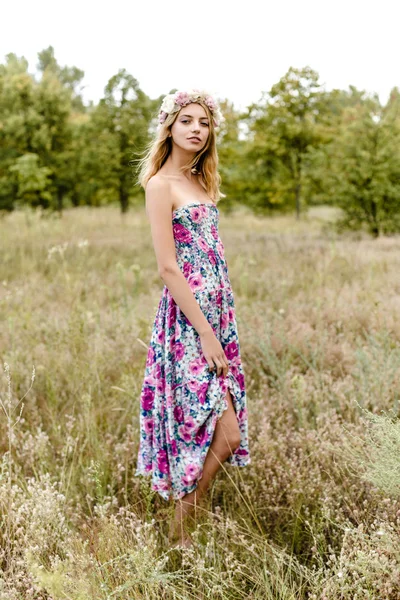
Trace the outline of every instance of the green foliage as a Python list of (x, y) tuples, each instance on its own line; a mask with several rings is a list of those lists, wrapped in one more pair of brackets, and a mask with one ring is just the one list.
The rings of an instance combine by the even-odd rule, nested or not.
[(134, 183), (128, 164), (133, 154), (140, 153), (149, 139), (149, 124), (157, 106), (155, 102), (150, 100), (140, 88), (137, 80), (122, 68), (118, 73), (110, 79), (105, 89), (105, 95), (97, 108), (97, 114), (98, 122), (105, 134), (110, 137), (114, 146), (114, 166), (113, 173), (115, 181), (115, 191), (118, 197), (122, 212), (127, 212), (129, 203), (129, 197), (132, 192)]
[(34, 207), (40, 205), (47, 209), (50, 205), (52, 197), (49, 187), (51, 183), (49, 178), (52, 172), (48, 167), (39, 167), (39, 158), (37, 154), (27, 153), (18, 158), (13, 165), (9, 167), (9, 171), (15, 176), (15, 181), (18, 199), (21, 199), (23, 203), (27, 203)]
[(329, 179), (332, 183), (328, 193), (335, 195), (335, 203), (344, 210), (344, 218), (339, 222), (339, 226), (355, 229), (366, 227), (371, 234), (376, 237), (381, 233), (390, 234), (400, 230), (400, 120), (393, 118), (391, 111), (386, 114), (378, 107), (372, 113), (366, 106), (346, 111), (338, 136), (329, 148), (331, 172)]
[(307, 67), (301, 70), (290, 68), (283, 78), (265, 95), (265, 103), (250, 106), (247, 120), (249, 125), (251, 143), (248, 154), (250, 175), (248, 190), (256, 207), (261, 209), (277, 207), (281, 209), (296, 209), (296, 214), (300, 215), (301, 196), (307, 151), (311, 147), (315, 147), (323, 143), (323, 136), (320, 130), (320, 98), (318, 76), (316, 72)]
[(396, 416), (385, 414), (377, 415), (365, 410), (366, 420), (369, 426), (365, 435), (365, 452), (360, 460), (364, 468), (363, 476), (365, 480), (370, 481), (388, 495), (400, 498), (400, 466), (399, 461), (400, 439), (400, 422)]
[[(27, 61), (12, 54), (7, 55), (5, 64), (0, 65), (0, 155), (0, 208), (11, 210), (17, 202), (61, 210), (66, 202), (73, 205), (85, 204), (97, 206), (118, 201), (123, 211), (127, 210), (130, 198), (141, 193), (135, 185), (129, 165), (132, 154), (140, 153), (148, 141), (149, 125), (156, 110), (156, 103), (146, 96), (135, 79), (123, 69), (107, 83), (104, 97), (97, 106), (84, 107), (78, 88), (84, 73), (76, 67), (60, 67), (55, 57), (52, 46), (39, 53), (39, 70), (42, 76), (38, 82), (29, 72)], [(32, 155), (27, 161), (17, 162), (26, 155)]]
[[(225, 120), (218, 134), (219, 168), (222, 179), (223, 205), (229, 212), (236, 204), (245, 204), (258, 213), (296, 211), (297, 217), (310, 206), (324, 204), (341, 208), (338, 228), (364, 229), (374, 236), (397, 233), (400, 229), (400, 91), (394, 87), (386, 106), (381, 106), (378, 97), (356, 89), (325, 91), (319, 82), (318, 73), (307, 66), (301, 69), (291, 67), (283, 77), (241, 114), (228, 99), (219, 99)], [(12, 210), (16, 205), (27, 204), (60, 211), (66, 206), (119, 204), (122, 212), (126, 212), (130, 204), (143, 202), (143, 191), (137, 184), (137, 171), (131, 167), (138, 164), (154, 132), (157, 112), (161, 98), (151, 99), (141, 89), (138, 81), (123, 68), (106, 83), (103, 97), (97, 105), (84, 106), (80, 91), (84, 72), (75, 66), (59, 66), (53, 47), (49, 47), (38, 53), (39, 80), (29, 73), (27, 60), (10, 52), (0, 66), (0, 210)]]

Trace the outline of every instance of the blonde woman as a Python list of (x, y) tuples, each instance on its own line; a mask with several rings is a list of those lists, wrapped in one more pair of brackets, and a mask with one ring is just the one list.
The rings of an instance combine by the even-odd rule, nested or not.
[(159, 122), (157, 134), (141, 163), (139, 182), (145, 190), (146, 206), (159, 273), (164, 285), (153, 326), (146, 364), (140, 404), (140, 442), (136, 475), (151, 476), (151, 487), (165, 499), (176, 501), (169, 536), (170, 544), (188, 547), (193, 544), (187, 528), (187, 518), (191, 516), (224, 461), (231, 465), (246, 466), (250, 462), (245, 382), (241, 359), (233, 295), (222, 243), (218, 232), (219, 218), (218, 202), (220, 198), (216, 131), (223, 119), (217, 101), (208, 93), (198, 90), (186, 90), (167, 95), (164, 99), (158, 117)]

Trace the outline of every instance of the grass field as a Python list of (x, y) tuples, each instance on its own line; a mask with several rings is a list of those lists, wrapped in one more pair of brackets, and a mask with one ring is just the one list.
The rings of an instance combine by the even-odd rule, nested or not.
[(246, 378), (252, 463), (243, 469), (228, 466), (218, 473), (193, 535), (196, 548), (185, 551), (169, 550), (165, 538), (171, 506), (150, 489), (149, 482), (134, 476), (138, 446), (139, 399), (148, 343), (161, 289), (145, 211), (135, 209), (123, 218), (115, 208), (66, 210), (61, 220), (18, 211), (0, 219), (0, 352), (2, 361), (0, 423), (1, 462), (0, 481), (0, 599), (106, 600), (163, 599), (258, 599), (277, 600), (400, 599), (400, 428), (398, 424), (400, 384), (400, 237), (373, 239), (360, 235), (339, 236), (330, 229), (331, 212), (317, 208), (297, 222), (292, 216), (258, 219), (244, 210), (228, 216), (221, 209), (220, 228), (235, 298), (240, 343)]

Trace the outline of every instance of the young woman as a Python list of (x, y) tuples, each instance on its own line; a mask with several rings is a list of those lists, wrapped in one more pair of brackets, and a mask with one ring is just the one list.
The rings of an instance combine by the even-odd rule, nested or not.
[(218, 233), (219, 215), (217, 204), (220, 197), (216, 132), (223, 118), (216, 100), (203, 90), (188, 90), (166, 95), (161, 106), (157, 134), (141, 164), (139, 182), (145, 190), (146, 206), (159, 273), (164, 286), (153, 326), (141, 395), (140, 418), (140, 442), (136, 475), (151, 475), (151, 487), (167, 500), (171, 498), (176, 501), (169, 539), (175, 545), (190, 546), (192, 541), (184, 525), (223, 463), (244, 467), (250, 462), (245, 384), (236, 322), (234, 300), (222, 243)]

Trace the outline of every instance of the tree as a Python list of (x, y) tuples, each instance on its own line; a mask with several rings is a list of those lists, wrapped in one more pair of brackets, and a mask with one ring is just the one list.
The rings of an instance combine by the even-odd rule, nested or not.
[(11, 53), (6, 56), (5, 64), (0, 65), (0, 209), (13, 210), (17, 192), (15, 181), (10, 175), (9, 169), (15, 162), (18, 157), (26, 153), (35, 152), (35, 135), (40, 119), (34, 108), (35, 82), (33, 77), (27, 72), (28, 63), (24, 57), (19, 57)]
[[(27, 155), (35, 155), (38, 161), (37, 168), (46, 167), (51, 180), (51, 201), (46, 197), (47, 206), (61, 210), (64, 196), (72, 189), (75, 183), (75, 175), (69, 163), (71, 135), (71, 125), (70, 121), (73, 91), (71, 86), (72, 70), (61, 70), (54, 57), (52, 47), (39, 54), (42, 76), (39, 82), (28, 72), (28, 61), (13, 54), (6, 55), (6, 64), (0, 66), (0, 112), (1, 116), (0, 137), (0, 180), (1, 184), (0, 204), (3, 208), (12, 209), (15, 200), (27, 199), (30, 195), (18, 195), (14, 177), (10, 179), (10, 167), (15, 166), (18, 158)], [(69, 83), (60, 79), (62, 72)]]
[(246, 158), (247, 146), (246, 140), (242, 138), (241, 125), (241, 115), (239, 111), (235, 109), (233, 103), (226, 99), (220, 102), (221, 110), (224, 116), (224, 120), (217, 135), (218, 143), (219, 167), (219, 171), (221, 175), (221, 191), (226, 195), (221, 206), (231, 211), (235, 204), (242, 203), (245, 196), (246, 182), (246, 170), (247, 162)]
[(137, 80), (124, 69), (120, 69), (118, 73), (109, 80), (105, 89), (105, 96), (101, 99), (97, 108), (95, 118), (102, 131), (110, 134), (114, 142), (113, 157), (115, 185), (122, 212), (124, 213), (128, 210), (130, 194), (136, 192), (129, 165), (133, 152), (138, 152), (144, 148), (149, 138), (149, 125), (157, 106), (140, 88)]
[(339, 134), (327, 149), (330, 161), (330, 172), (326, 180), (327, 194), (334, 197), (334, 202), (343, 209), (344, 218), (339, 222), (339, 226), (354, 229), (366, 228), (376, 238), (382, 233), (400, 232), (400, 123), (397, 110), (390, 110), (381, 107), (377, 98), (376, 102), (374, 111), (367, 106), (360, 106), (345, 111)]
[(85, 108), (83, 103), (83, 99), (80, 92), (82, 87), (80, 85), (84, 75), (84, 71), (74, 66), (72, 67), (67, 66), (61, 67), (56, 60), (53, 47), (50, 46), (38, 53), (38, 63), (37, 67), (40, 73), (50, 72), (61, 82), (62, 86), (69, 89), (71, 93), (71, 98), (72, 110), (79, 112), (85, 112)]
[(32, 153), (21, 155), (15, 162), (15, 164), (9, 167), (9, 171), (14, 175), (17, 192), (17, 197), (21, 200), (23, 204), (29, 204), (34, 207), (41, 206), (48, 208), (51, 202), (52, 196), (50, 189), (51, 182), (49, 178), (51, 171), (46, 167), (39, 167), (39, 155)]
[[(295, 207), (298, 219), (301, 211), (302, 183), (304, 176), (304, 162), (309, 149), (323, 143), (324, 139), (320, 127), (321, 92), (317, 73), (308, 67), (297, 69), (291, 67), (282, 79), (270, 89), (260, 105), (251, 105), (246, 119), (249, 125), (251, 144), (249, 150), (249, 158), (252, 164), (249, 181), (251, 194), (256, 197), (256, 205), (266, 208), (276, 206), (285, 207)], [(261, 182), (258, 190), (254, 188)]]

